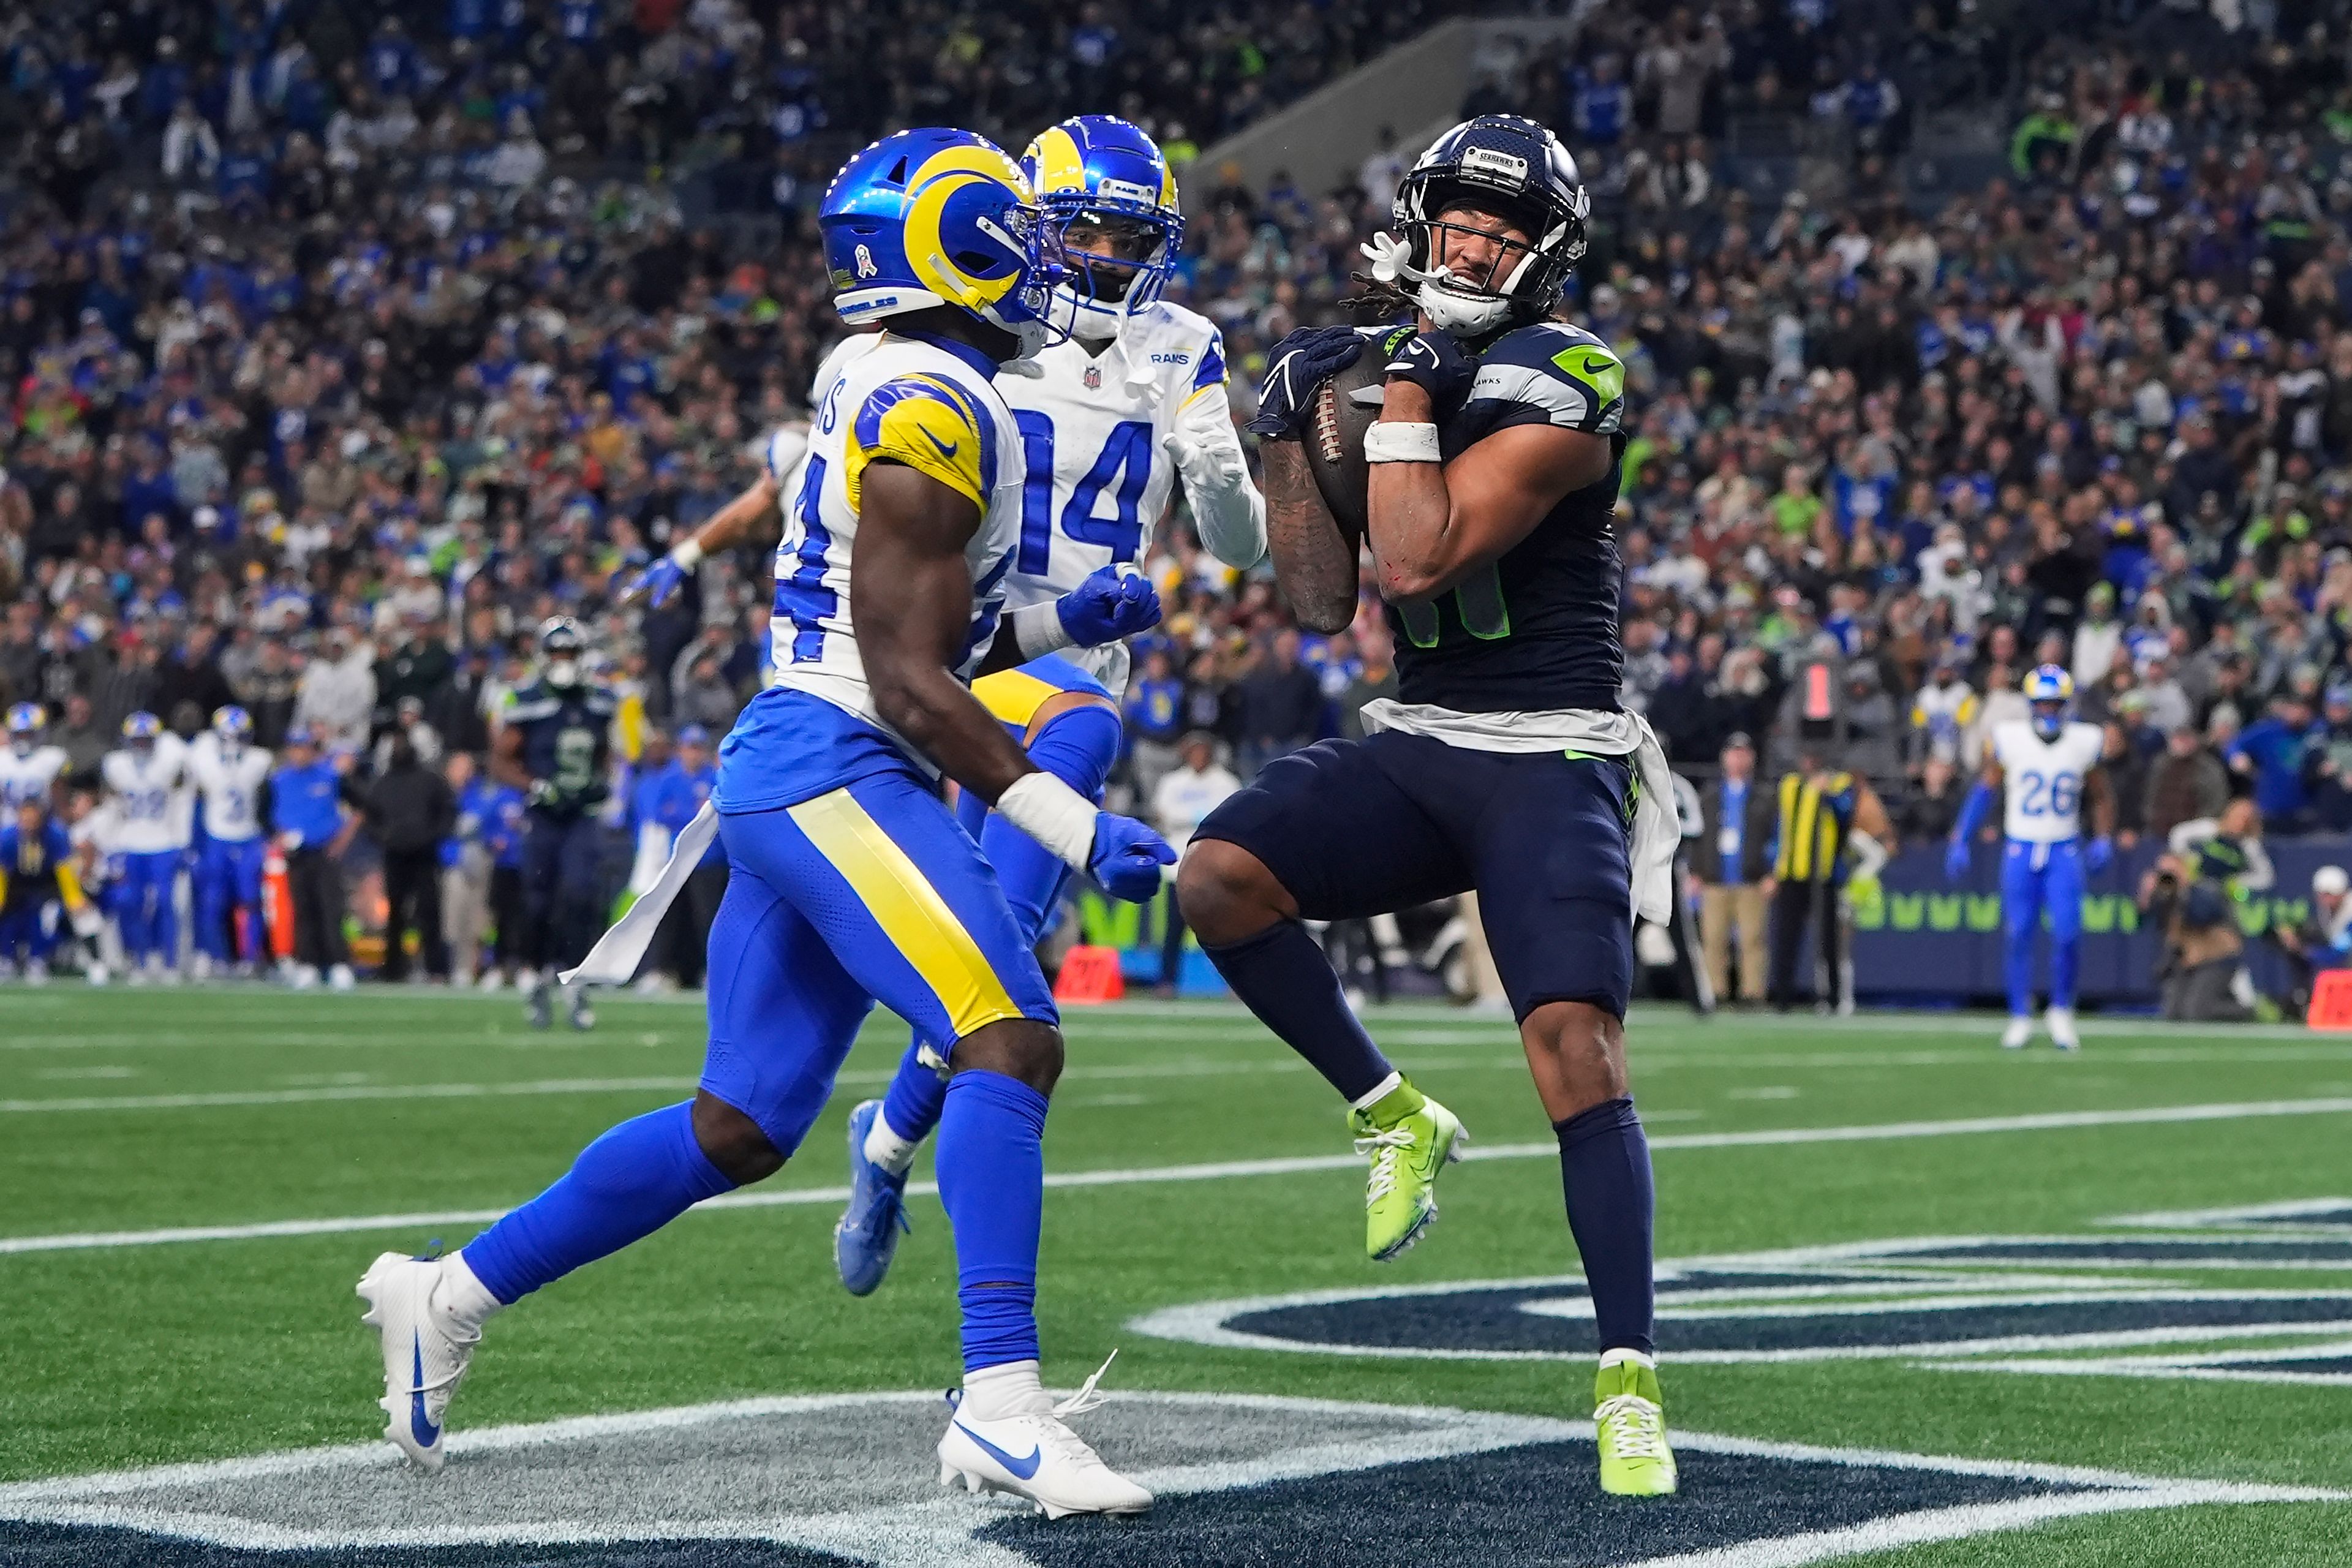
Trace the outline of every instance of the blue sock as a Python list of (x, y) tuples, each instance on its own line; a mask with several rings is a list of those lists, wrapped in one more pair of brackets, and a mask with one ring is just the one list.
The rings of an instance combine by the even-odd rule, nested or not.
[[(1060, 859), (1005, 819), (991, 812), (978, 795), (964, 791), (959, 801), (958, 818), (979, 843), (1025, 943), (1034, 945), (1042, 936), (1071, 871)], [(1108, 708), (1090, 703), (1055, 715), (1026, 749), (1031, 761), (1087, 798), (1099, 803), (1108, 772), (1118, 757), (1122, 736), (1119, 717)], [(892, 1131), (908, 1142), (919, 1142), (938, 1125), (947, 1088), (935, 1070), (917, 1058), (923, 1043), (919, 1037), (910, 1045), (885, 1097), (884, 1116)], [(944, 1060), (951, 1047), (935, 1042), (934, 1048)]]
[(2004, 968), (2010, 1011), (2012, 1016), (2023, 1016), (2031, 1014), (2033, 995), (2032, 978), (2035, 934), (2039, 923), (2038, 917), (2030, 919), (2013, 916), (2005, 934)]
[(1654, 1194), (1652, 1165), (1643, 1131), (1631, 1098), (1621, 1096), (1553, 1125), (1559, 1141), (1568, 1218), (1583, 1264), (1601, 1352), (1625, 1347), (1652, 1354), (1654, 1307), (1653, 1235)]
[(1394, 1071), (1348, 1005), (1337, 973), (1300, 921), (1285, 919), (1261, 933), (1229, 946), (1203, 948), (1227, 984), (1260, 1021), (1318, 1069), (1349, 1103), (1358, 1102)]
[(2072, 1008), (2076, 994), (2080, 954), (2079, 937), (2054, 937), (2052, 952), (2050, 1003), (2053, 1007)]
[(730, 1190), (735, 1184), (709, 1162), (693, 1135), (690, 1102), (681, 1102), (616, 1125), (586, 1148), (567, 1173), (538, 1196), (507, 1215), (462, 1248), (466, 1262), (491, 1294), (507, 1305), (571, 1271), (647, 1236), (701, 1199)]
[(940, 1194), (951, 1222), (956, 1249), (964, 1368), (969, 1371), (1040, 1357), (1034, 1303), (1043, 1198), (1042, 1137), (1049, 1102), (1044, 1095), (1010, 1076), (976, 1069), (957, 1073), (947, 1087), (936, 1154)]

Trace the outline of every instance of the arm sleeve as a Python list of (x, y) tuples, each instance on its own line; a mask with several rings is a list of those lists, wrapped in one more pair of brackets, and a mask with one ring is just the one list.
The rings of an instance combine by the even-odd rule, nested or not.
[(1247, 459), (1233, 420), (1226, 385), (1223, 379), (1193, 391), (1179, 416), (1186, 434), (1198, 445), (1219, 454), (1220, 462), (1237, 466), (1243, 479), (1236, 489), (1187, 496), (1203, 548), (1223, 563), (1244, 571), (1256, 564), (1267, 553), (1265, 497), (1249, 475)]

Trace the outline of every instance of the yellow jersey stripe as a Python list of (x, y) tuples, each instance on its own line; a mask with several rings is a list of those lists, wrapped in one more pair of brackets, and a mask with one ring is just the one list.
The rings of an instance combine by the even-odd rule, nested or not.
[(838, 789), (787, 809), (789, 816), (857, 895), (884, 934), (937, 996), (959, 1039), (989, 1023), (1024, 1016), (972, 937), (915, 863), (845, 789)]

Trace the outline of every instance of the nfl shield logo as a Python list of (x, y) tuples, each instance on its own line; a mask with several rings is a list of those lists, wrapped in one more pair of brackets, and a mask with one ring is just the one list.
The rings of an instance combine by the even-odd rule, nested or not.
[(1088, 364), (1085, 369), (1083, 376), (1084, 385), (1090, 390), (1098, 390), (1102, 383), (1100, 367), (1097, 364)]

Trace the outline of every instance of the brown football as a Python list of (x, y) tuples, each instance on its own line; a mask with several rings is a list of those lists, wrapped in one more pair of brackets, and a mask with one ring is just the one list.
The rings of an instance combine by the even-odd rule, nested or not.
[[(1385, 381), (1383, 358), (1368, 345), (1365, 353), (1318, 389), (1303, 443), (1309, 471), (1344, 540), (1351, 545), (1361, 540), (1368, 518), (1369, 466), (1363, 452), (1363, 437), (1381, 412), (1378, 395)], [(1369, 389), (1369, 400), (1357, 396)]]

